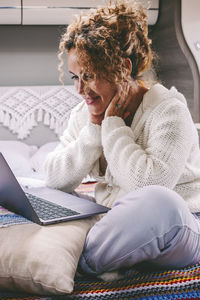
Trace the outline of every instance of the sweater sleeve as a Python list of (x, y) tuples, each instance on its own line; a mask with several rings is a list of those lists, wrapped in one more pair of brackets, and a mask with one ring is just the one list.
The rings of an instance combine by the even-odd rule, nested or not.
[(133, 131), (130, 127), (126, 126), (123, 120), (118, 117), (109, 117), (104, 120), (102, 126), (102, 142), (104, 153), (108, 163), (109, 168), (115, 183), (125, 191), (128, 192), (147, 185), (160, 185), (173, 189), (177, 183), (183, 171), (192, 146), (193, 136), (193, 123), (189, 112), (186, 106), (181, 103), (177, 103), (175, 98), (175, 102), (161, 107), (154, 112), (149, 121), (147, 120), (145, 126), (145, 133), (143, 139), (140, 145), (136, 143)]
[(46, 178), (46, 185), (50, 187), (60, 189), (70, 193), (79, 185), (84, 177), (89, 173), (97, 159), (99, 158), (102, 153), (101, 136), (101, 127), (92, 123), (88, 121), (82, 129), (78, 121), (78, 117), (76, 113), (72, 113), (68, 123), (68, 127), (65, 131), (63, 135), (60, 139), (60, 143), (53, 152), (48, 155), (44, 163), (44, 167)]

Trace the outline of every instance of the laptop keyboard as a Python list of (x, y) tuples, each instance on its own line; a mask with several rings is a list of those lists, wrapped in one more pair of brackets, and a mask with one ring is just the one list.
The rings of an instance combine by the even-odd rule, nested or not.
[(75, 211), (61, 206), (50, 202), (40, 198), (37, 196), (27, 193), (25, 193), (32, 206), (36, 212), (39, 218), (40, 218), (44, 220), (48, 220), (60, 218), (70, 216), (78, 215), (81, 214)]

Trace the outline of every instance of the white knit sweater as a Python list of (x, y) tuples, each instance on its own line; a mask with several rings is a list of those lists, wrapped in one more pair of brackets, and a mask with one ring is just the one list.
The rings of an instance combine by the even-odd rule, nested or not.
[[(111, 207), (114, 201), (126, 193), (148, 185), (159, 185), (167, 187), (176, 191), (184, 198), (192, 212), (200, 211), (200, 156), (199, 143), (197, 131), (193, 122), (184, 97), (174, 88), (169, 90), (157, 83), (146, 93), (133, 119), (131, 127), (126, 126), (125, 122), (119, 117), (109, 117), (104, 120), (101, 126), (93, 124), (89, 121), (89, 115), (87, 106), (83, 101), (72, 111), (68, 126), (60, 140), (61, 141), (55, 151), (49, 154), (45, 162), (46, 182), (48, 186), (66, 191), (71, 193), (79, 184), (88, 173), (98, 180), (95, 192), (96, 202)], [(99, 160), (103, 152), (107, 162), (107, 168), (104, 176), (99, 176)]]

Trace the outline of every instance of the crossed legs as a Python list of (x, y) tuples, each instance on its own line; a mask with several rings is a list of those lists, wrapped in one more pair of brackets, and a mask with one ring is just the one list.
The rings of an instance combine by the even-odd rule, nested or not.
[(176, 267), (183, 267), (200, 261), (200, 222), (189, 210), (185, 201), (176, 193), (166, 188), (158, 186), (149, 186), (128, 194), (116, 202), (111, 210), (98, 222), (92, 227), (88, 234), (83, 252), (79, 262), (82, 269), (86, 272), (92, 274), (99, 274), (126, 267), (131, 267), (138, 263), (146, 261), (163, 268)]

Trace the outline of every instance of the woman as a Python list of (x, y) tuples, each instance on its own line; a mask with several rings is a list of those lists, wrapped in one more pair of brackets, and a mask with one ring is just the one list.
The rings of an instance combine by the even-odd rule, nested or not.
[(62, 74), (62, 56), (66, 51), (68, 55), (68, 65), (76, 89), (84, 100), (72, 111), (68, 126), (60, 140), (59, 146), (48, 157), (45, 164), (47, 186), (72, 192), (88, 173), (98, 181), (95, 192), (96, 202), (113, 208), (95, 224), (89, 232), (79, 264), (83, 271), (92, 274), (99, 274), (144, 262), (156, 266), (165, 268), (174, 267), (183, 267), (200, 261), (200, 222), (196, 214), (200, 209), (200, 153), (198, 143), (198, 136), (184, 97), (173, 87), (170, 91), (160, 84), (155, 84), (149, 88), (141, 76), (151, 67), (153, 56), (150, 46), (151, 42), (148, 37), (147, 18), (143, 8), (138, 4), (131, 4), (125, 1), (119, 1), (113, 5), (91, 10), (88, 14), (78, 17), (67, 29), (61, 40), (59, 57), (61, 61), (60, 68)]

